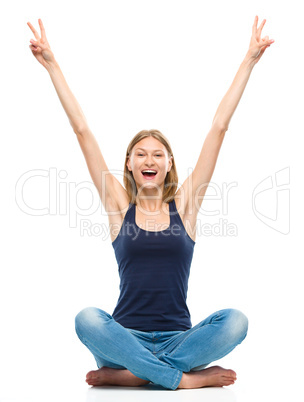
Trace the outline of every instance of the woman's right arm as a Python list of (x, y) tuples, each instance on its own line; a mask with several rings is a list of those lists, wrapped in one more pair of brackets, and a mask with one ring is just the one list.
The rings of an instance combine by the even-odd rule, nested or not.
[[(116, 194), (120, 192), (118, 188), (114, 191), (116, 187), (122, 186), (110, 172), (103, 157), (96, 139), (89, 127), (81, 108), (69, 87), (57, 62), (53, 61), (47, 69), (61, 103), (69, 119), (71, 125), (75, 133), (84, 156), (93, 182), (97, 189), (102, 201), (105, 206), (111, 201), (116, 201)], [(104, 175), (102, 178), (102, 171)]]
[(83, 112), (75, 97), (70, 89), (58, 64), (50, 48), (41, 19), (38, 19), (41, 31), (41, 39), (32, 25), (28, 22), (29, 27), (35, 35), (36, 41), (31, 40), (30, 47), (35, 58), (45, 67), (49, 74), (61, 103), (68, 117), (70, 123), (76, 135), (86, 161), (93, 182), (97, 189), (106, 211), (110, 210), (121, 209), (121, 205), (126, 205), (127, 195), (126, 191), (117, 179), (109, 171), (96, 140), (89, 127)]

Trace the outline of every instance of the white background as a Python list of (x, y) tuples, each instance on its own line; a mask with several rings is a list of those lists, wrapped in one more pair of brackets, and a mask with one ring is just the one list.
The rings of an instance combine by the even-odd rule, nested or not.
[[(214, 225), (223, 220), (237, 228), (237, 236), (212, 233), (211, 237), (198, 232), (189, 282), (188, 303), (193, 326), (216, 310), (224, 308), (238, 308), (249, 317), (249, 331), (245, 341), (217, 364), (234, 369), (238, 375), (237, 383), (229, 388), (236, 400), (285, 400), (297, 397), (300, 383), (303, 354), (302, 298), (303, 200), (303, 20), (299, 2), (255, 1), (87, 1), (29, 1), (8, 2), (1, 14), (1, 109), (2, 113), (1, 180), (1, 226), (2, 232), (0, 294), (0, 401), (61, 400), (86, 401), (88, 386), (84, 380), (87, 372), (97, 368), (93, 357), (76, 336), (73, 319), (83, 307), (95, 306), (112, 313), (119, 295), (118, 269), (109, 234), (81, 234), (80, 227), (83, 218), (106, 229), (109, 221), (94, 187), (82, 153), (47, 71), (36, 60), (28, 47), (33, 36), (27, 24), (29, 20), (39, 31), (38, 18), (42, 19), (50, 45), (72, 91), (82, 107), (110, 170), (116, 171), (120, 181), (126, 149), (132, 137), (142, 129), (158, 128), (169, 140), (174, 153), (181, 185), (194, 167), (220, 101), (228, 89), (248, 49), (254, 16), (259, 15), (259, 24), (266, 19), (262, 35), (276, 39), (255, 67), (225, 137), (212, 180), (220, 190), (224, 184), (237, 183), (228, 194), (228, 211), (222, 211), (222, 200), (214, 199), (214, 189), (209, 188), (198, 218), (198, 228), (207, 223)], [(256, 197), (255, 206), (259, 213), (254, 212), (253, 191), (266, 178), (273, 181), (273, 188)], [(282, 170), (285, 182), (280, 192), (275, 183), (275, 174)], [(25, 173), (32, 177), (20, 188)], [(76, 185), (88, 187), (74, 194)], [(71, 203), (66, 212), (62, 209), (66, 202)], [(89, 210), (93, 201), (98, 208)], [(209, 214), (218, 209), (218, 216)], [(58, 177), (63, 170), (67, 176)]]

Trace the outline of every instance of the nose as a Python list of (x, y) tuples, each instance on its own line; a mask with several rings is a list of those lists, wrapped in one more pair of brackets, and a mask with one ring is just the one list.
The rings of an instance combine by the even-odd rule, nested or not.
[(151, 157), (150, 158), (148, 157), (145, 163), (145, 165), (149, 168), (150, 168), (154, 165), (153, 161)]

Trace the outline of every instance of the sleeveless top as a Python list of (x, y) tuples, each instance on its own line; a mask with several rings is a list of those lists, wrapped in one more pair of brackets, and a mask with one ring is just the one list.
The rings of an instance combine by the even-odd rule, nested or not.
[(130, 203), (121, 228), (119, 234), (112, 243), (118, 265), (120, 280), (120, 295), (113, 313), (112, 317), (124, 327), (142, 331), (185, 331), (192, 327), (190, 315), (186, 302), (188, 286), (188, 281), (195, 243), (186, 231), (173, 199), (169, 204), (170, 218), (170, 224), (168, 228), (162, 231), (153, 232), (142, 229), (135, 223), (135, 204)]

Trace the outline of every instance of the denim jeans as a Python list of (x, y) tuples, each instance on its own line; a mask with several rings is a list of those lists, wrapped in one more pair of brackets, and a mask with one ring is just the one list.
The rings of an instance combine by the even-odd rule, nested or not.
[(116, 369), (127, 369), (136, 376), (140, 378), (162, 386), (168, 389), (175, 390), (178, 386), (184, 372), (201, 370), (214, 361), (222, 358), (230, 352), (243, 341), (247, 334), (248, 326), (248, 319), (241, 311), (234, 309), (224, 309), (216, 312), (188, 330), (184, 331), (159, 331), (147, 332), (126, 328), (114, 320), (112, 316), (105, 311), (95, 307), (87, 307), (79, 312), (75, 319), (75, 329), (78, 337), (94, 356), (98, 369), (104, 366)]

